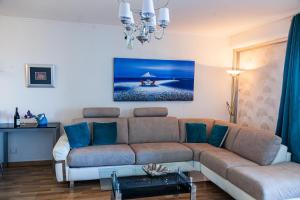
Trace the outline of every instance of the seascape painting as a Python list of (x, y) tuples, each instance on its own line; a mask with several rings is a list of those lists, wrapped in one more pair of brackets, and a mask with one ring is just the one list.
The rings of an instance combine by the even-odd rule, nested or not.
[(194, 61), (176, 60), (166, 60), (144, 59), (114, 58), (114, 101), (193, 101), (194, 91), (194, 73), (195, 63)]

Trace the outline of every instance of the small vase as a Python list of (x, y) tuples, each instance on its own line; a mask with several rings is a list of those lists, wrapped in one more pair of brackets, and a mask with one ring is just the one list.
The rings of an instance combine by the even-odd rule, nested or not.
[(38, 126), (47, 126), (48, 122), (48, 121), (44, 113), (42, 114), (40, 114), (36, 116), (36, 121), (37, 119)]

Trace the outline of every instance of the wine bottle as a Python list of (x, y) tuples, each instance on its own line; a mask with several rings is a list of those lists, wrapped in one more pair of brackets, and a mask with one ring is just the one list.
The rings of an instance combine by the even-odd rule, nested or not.
[(18, 108), (17, 106), (15, 111), (14, 118), (14, 125), (15, 129), (16, 127), (20, 127), (20, 116), (18, 112)]

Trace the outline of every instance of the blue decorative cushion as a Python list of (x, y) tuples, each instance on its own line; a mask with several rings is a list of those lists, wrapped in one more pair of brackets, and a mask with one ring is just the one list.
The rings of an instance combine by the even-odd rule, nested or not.
[(116, 122), (108, 123), (98, 123), (94, 122), (93, 125), (93, 145), (105, 145), (116, 144), (117, 136), (117, 124)]
[(84, 122), (85, 123), (73, 124), (75, 125), (64, 126), (64, 129), (67, 135), (69, 142), (71, 148), (75, 148), (84, 147), (88, 146), (90, 143), (90, 135), (89, 131), (88, 124)]
[(223, 144), (225, 140), (227, 134), (228, 128), (228, 126), (218, 125), (214, 125), (211, 132), (210, 136), (208, 140), (208, 143), (212, 145), (217, 147), (221, 147)]
[(206, 124), (200, 123), (186, 123), (186, 142), (189, 143), (205, 143), (207, 142), (206, 131)]

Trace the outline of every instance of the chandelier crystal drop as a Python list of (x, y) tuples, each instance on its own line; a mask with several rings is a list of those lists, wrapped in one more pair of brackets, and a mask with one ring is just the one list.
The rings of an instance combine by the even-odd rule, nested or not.
[[(141, 9), (132, 9), (130, 3), (125, 0), (118, 0), (119, 4), (119, 18), (124, 27), (124, 31), (126, 43), (128, 48), (133, 49), (133, 42), (136, 38), (142, 45), (146, 42), (150, 42), (152, 37), (158, 40), (164, 39), (165, 30), (168, 26), (170, 22), (169, 11), (167, 7), (169, 0), (167, 0), (165, 4), (161, 7), (155, 8), (153, 0), (143, 0), (143, 4)], [(140, 19), (136, 20), (134, 19), (134, 15), (138, 15)], [(157, 18), (156, 13), (159, 14)]]

